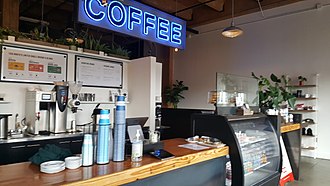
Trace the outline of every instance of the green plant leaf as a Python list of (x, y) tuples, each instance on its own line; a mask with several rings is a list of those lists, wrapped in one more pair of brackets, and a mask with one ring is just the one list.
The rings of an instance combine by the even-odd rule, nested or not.
[(270, 77), (273, 82), (281, 83), (281, 81), (276, 75), (272, 74), (271, 75)]
[(168, 103), (173, 103), (173, 105), (175, 105), (180, 102), (180, 100), (185, 98), (182, 94), (182, 92), (188, 90), (189, 88), (183, 84), (183, 81), (180, 81), (176, 80), (172, 87), (166, 87), (164, 93), (165, 97), (165, 101)]
[[(288, 103), (290, 107), (294, 107), (295, 99), (291, 92), (288, 91), (287, 87), (288, 81), (284, 78), (287, 78), (283, 75), (279, 77), (282, 77), (279, 79), (275, 74), (271, 74), (270, 79), (270, 80), (260, 75), (258, 80), (259, 98), (259, 106), (262, 107), (267, 107), (279, 109), (282, 104)], [(258, 77), (253, 73), (252, 78)]]
[(296, 97), (293, 96), (293, 97), (288, 98), (288, 103), (291, 108), (294, 108), (296, 100)]

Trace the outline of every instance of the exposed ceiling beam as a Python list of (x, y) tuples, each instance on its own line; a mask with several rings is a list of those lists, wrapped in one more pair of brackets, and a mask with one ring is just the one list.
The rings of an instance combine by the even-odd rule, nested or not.
[[(219, 11), (219, 12), (223, 10), (223, 5), (224, 7), (225, 0), (216, 0), (214, 1), (206, 4), (206, 5), (212, 8), (217, 11)], [(199, 0), (197, 1), (205, 3), (203, 2), (205, 2), (209, 0)]]
[(48, 11), (44, 13), (44, 17), (47, 17), (51, 12), (55, 11), (61, 7), (62, 5), (66, 4), (66, 1), (62, 1), (64, 2), (59, 2), (58, 5), (57, 5), (54, 7), (53, 7)]
[[(225, 3), (224, 6), (224, 10), (220, 12), (214, 11), (209, 11), (209, 7), (202, 6), (195, 9), (194, 8), (193, 16), (193, 20), (188, 22), (188, 26), (193, 27), (194, 27), (211, 23), (223, 20), (228, 19), (231, 17), (231, 3)], [(243, 1), (236, 1), (235, 4), (235, 12), (234, 10), (235, 17), (244, 15), (249, 14), (260, 11), (257, 1), (251, 0), (245, 0)], [(266, 0), (261, 2), (261, 3), (263, 10), (274, 8), (286, 5), (297, 2), (302, 1), (302, 0)]]
[[(23, 14), (24, 14), (32, 8), (38, 5), (39, 5), (39, 1), (40, 1), (42, 0), (38, 0), (34, 1), (30, 6), (24, 6), (26, 7), (22, 6), (25, 8), (20, 7), (20, 15)], [(32, 2), (30, 1), (24, 1), (28, 4), (29, 4)]]
[(183, 19), (187, 21), (192, 20), (192, 18), (193, 10), (191, 9), (183, 12), (181, 12), (174, 14), (174, 15)]
[(205, 2), (204, 2), (190, 6), (186, 7), (182, 9), (176, 10), (175, 13), (178, 13), (186, 11), (200, 6), (204, 5), (208, 3), (214, 2), (216, 0), (205, 0)]

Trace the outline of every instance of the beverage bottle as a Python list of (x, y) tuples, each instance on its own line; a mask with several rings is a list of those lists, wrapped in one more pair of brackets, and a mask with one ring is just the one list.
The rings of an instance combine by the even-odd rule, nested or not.
[(132, 146), (131, 161), (133, 162), (137, 162), (142, 160), (143, 152), (143, 142), (141, 138), (139, 130), (138, 129), (135, 137), (132, 142)]

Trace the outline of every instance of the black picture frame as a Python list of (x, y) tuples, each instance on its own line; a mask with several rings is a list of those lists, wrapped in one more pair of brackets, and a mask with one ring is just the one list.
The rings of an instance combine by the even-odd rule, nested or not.
[[(120, 90), (123, 86), (123, 62), (116, 61), (108, 59), (93, 57), (77, 55), (75, 57), (75, 68), (74, 77), (75, 81), (81, 81), (83, 82), (83, 86), (90, 87), (111, 88), (120, 88)], [(119, 69), (119, 74), (114, 74), (113, 78), (119, 78), (119, 82), (118, 79), (110, 81), (111, 80), (107, 81), (104, 79), (107, 78), (111, 78), (111, 76), (105, 77), (103, 73), (99, 73), (94, 69), (97, 67), (91, 67), (94, 65), (102, 66), (108, 65), (112, 65), (113, 68)], [(87, 63), (94, 63), (89, 67), (88, 68), (90, 69), (84, 69), (87, 70), (83, 72), (83, 68), (80, 64), (84, 62), (85, 59), (85, 66), (90, 64), (86, 64)], [(85, 72), (88, 71), (88, 70), (93, 70), (93, 74), (91, 72)]]

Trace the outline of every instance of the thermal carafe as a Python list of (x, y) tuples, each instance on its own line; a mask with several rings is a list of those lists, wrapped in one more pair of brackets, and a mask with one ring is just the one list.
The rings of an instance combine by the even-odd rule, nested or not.
[(7, 139), (8, 135), (8, 117), (13, 115), (11, 114), (0, 114), (0, 139)]

